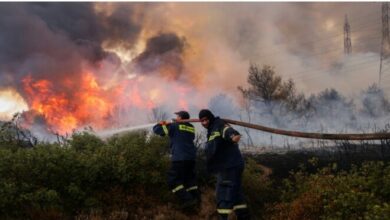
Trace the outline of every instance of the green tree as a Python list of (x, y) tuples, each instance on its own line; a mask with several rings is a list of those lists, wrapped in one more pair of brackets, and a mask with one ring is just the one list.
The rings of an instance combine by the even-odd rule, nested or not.
[(248, 100), (258, 102), (262, 102), (269, 106), (273, 109), (273, 103), (279, 103), (285, 115), (285, 111), (293, 111), (300, 114), (301, 116), (312, 110), (310, 103), (306, 99), (303, 93), (298, 93), (296, 89), (295, 84), (291, 78), (287, 81), (283, 81), (281, 76), (277, 75), (273, 67), (266, 65), (260, 68), (255, 64), (251, 64), (248, 71), (249, 73), (247, 80), (249, 84), (249, 88), (246, 89), (240, 86), (238, 88), (241, 92), (244, 98)]
[(287, 100), (291, 94), (295, 94), (295, 83), (291, 80), (283, 82), (281, 77), (276, 75), (274, 68), (270, 66), (266, 65), (261, 69), (255, 64), (251, 64), (249, 68), (249, 73), (247, 81), (249, 84), (249, 88), (245, 89), (241, 87), (238, 88), (242, 93), (245, 98), (255, 101), (259, 101), (269, 103), (272, 101)]

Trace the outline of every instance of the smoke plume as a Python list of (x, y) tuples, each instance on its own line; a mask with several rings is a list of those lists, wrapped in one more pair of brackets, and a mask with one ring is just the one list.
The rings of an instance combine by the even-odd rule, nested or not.
[[(284, 79), (291, 78), (296, 84), (296, 88), (307, 96), (320, 96), (322, 91), (332, 88), (355, 103), (360, 112), (364, 105), (376, 105), (381, 98), (370, 101), (371, 93), (360, 93), (378, 81), (381, 40), (381, 3), (272, 3), (258, 2), (236, 3), (107, 3), (76, 2), (64, 3), (59, 2), (25, 3), (0, 3), (0, 89), (5, 90), (11, 89), (20, 96), (27, 105), (31, 115), (40, 115), (37, 123), (56, 127), (60, 131), (79, 128), (86, 125), (103, 128), (150, 122), (148, 114), (152, 109), (162, 108), (169, 112), (184, 109), (190, 110), (192, 115), (197, 115), (197, 110), (209, 105), (218, 112), (221, 105), (227, 112), (220, 113), (244, 118), (243, 98), (236, 86), (246, 86), (249, 63), (274, 66), (277, 73)], [(304, 128), (301, 122), (283, 123), (279, 114), (271, 115), (254, 114), (250, 117), (255, 121), (293, 129)], [(344, 38), (343, 28), (346, 16), (351, 27), (352, 54), (344, 54)], [(383, 65), (382, 81), (383, 97), (388, 93), (389, 65), (386, 59)], [(353, 118), (344, 105), (337, 106), (343, 111), (335, 111), (349, 119)], [(387, 110), (365, 109), (366, 114), (371, 110), (385, 118)], [(328, 117), (321, 125), (309, 128), (327, 127)], [(333, 130), (340, 131), (340, 126), (329, 123)], [(351, 122), (339, 121), (338, 125)], [(256, 108), (268, 108), (260, 105)]]

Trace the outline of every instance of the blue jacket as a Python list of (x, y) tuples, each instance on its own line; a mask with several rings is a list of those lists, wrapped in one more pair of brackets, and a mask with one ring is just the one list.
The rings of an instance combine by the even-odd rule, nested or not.
[(228, 168), (236, 167), (245, 165), (243, 159), (237, 143), (234, 143), (231, 138), (232, 135), (239, 135), (239, 133), (228, 124), (224, 121), (218, 117), (215, 117), (213, 121), (210, 121), (210, 124), (207, 130), (207, 140), (205, 149), (208, 169), (211, 172), (218, 172)]
[(193, 125), (189, 123), (171, 123), (166, 125), (156, 124), (153, 128), (153, 132), (161, 136), (169, 136), (170, 140), (170, 145), (172, 157), (172, 161), (195, 160), (196, 156), (196, 148), (194, 144), (195, 134), (195, 129)]

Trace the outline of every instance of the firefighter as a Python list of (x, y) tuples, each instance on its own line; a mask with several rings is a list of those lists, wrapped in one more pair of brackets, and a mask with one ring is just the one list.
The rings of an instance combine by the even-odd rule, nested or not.
[(211, 111), (207, 109), (204, 109), (199, 112), (199, 118), (203, 127), (207, 129), (207, 140), (205, 148), (207, 167), (209, 172), (216, 174), (217, 180), (216, 188), (217, 210), (220, 219), (227, 220), (230, 213), (235, 212), (237, 219), (249, 219), (250, 217), (247, 205), (244, 200), (241, 184), (243, 169), (244, 171), (244, 161), (238, 146), (241, 135), (228, 124), (218, 117), (215, 117)]
[[(155, 125), (153, 128), (154, 133), (163, 136), (169, 136), (171, 153), (171, 165), (168, 174), (168, 184), (170, 188), (180, 201), (181, 207), (184, 209), (190, 210), (200, 203), (200, 195), (196, 181), (195, 168), (196, 148), (194, 144), (195, 132), (194, 126), (188, 122), (184, 123), (178, 122), (169, 123), (162, 121)], [(189, 119), (191, 115), (186, 111), (174, 112), (177, 115), (176, 120)]]

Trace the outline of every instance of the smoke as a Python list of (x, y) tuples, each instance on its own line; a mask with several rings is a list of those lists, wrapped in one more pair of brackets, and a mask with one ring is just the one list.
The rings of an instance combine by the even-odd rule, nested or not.
[[(95, 64), (108, 56), (108, 48), (124, 48), (135, 53), (137, 66), (142, 70), (155, 72), (161, 65), (171, 66), (176, 75), (184, 72), (196, 81), (206, 85), (213, 80), (219, 81), (223, 89), (234, 90), (238, 83), (242, 82), (249, 62), (274, 65), (282, 75), (294, 77), (296, 73), (312, 69), (324, 72), (317, 75), (328, 75), (332, 72), (320, 66), (331, 66), (342, 57), (343, 35), (342, 30), (345, 14), (349, 15), (352, 32), (353, 51), (379, 53), (378, 48), (380, 42), (370, 38), (374, 33), (379, 34), (380, 4), (376, 3), (212, 3), (205, 4), (195, 3), (186, 4), (180, 3), (154, 4), (120, 3), (3, 3), (1, 17), (2, 36), (1, 41), (1, 53), (2, 75), (19, 73), (48, 74), (54, 71), (70, 74), (80, 69), (83, 62), (87, 61), (91, 64)], [(341, 50), (334, 50), (320, 56), (312, 56), (313, 53), (320, 53), (327, 49), (336, 48)], [(310, 81), (300, 83), (309, 92), (313, 90)], [(370, 15), (366, 21), (358, 17), (362, 14)], [(184, 49), (184, 37), (191, 47)], [(145, 42), (145, 48), (139, 47), (140, 42)]]
[[(334, 83), (340, 81), (345, 82), (333, 87), (349, 95), (355, 91), (377, 81), (377, 73), (379, 69), (381, 5), (377, 3), (229, 3), (190, 3), (186, 4), (174, 3), (160, 5), (149, 12), (144, 27), (149, 30), (173, 32), (184, 37), (190, 46), (182, 57), (184, 61), (185, 75), (201, 89), (208, 89), (218, 81), (218, 88), (210, 93), (217, 94), (223, 91), (227, 90), (235, 96), (240, 97), (235, 87), (246, 84), (245, 77), (250, 62), (275, 66), (277, 72), (285, 78), (292, 78), (303, 91), (308, 94), (324, 90)], [(343, 40), (343, 26), (346, 13), (350, 24), (353, 52), (348, 59), (344, 57)], [(345, 71), (337, 70), (337, 66), (351, 66), (354, 74), (346, 74), (339, 80)], [(358, 74), (361, 81), (347, 86), (343, 85), (346, 81), (357, 79), (353, 76)]]
[[(249, 62), (273, 65), (284, 76), (305, 78), (304, 82), (298, 82), (306, 92), (315, 92), (327, 88), (316, 83), (316, 79), (305, 80), (314, 71), (319, 78), (325, 77), (329, 83), (334, 79), (329, 77), (331, 71), (323, 66), (331, 66), (342, 57), (343, 45), (342, 30), (345, 14), (349, 15), (351, 25), (353, 51), (378, 53), (379, 42), (369, 38), (375, 33), (379, 34), (380, 4), (376, 3), (215, 3), (202, 4), (198, 3), (187, 4), (179, 3), (155, 4), (119, 3), (3, 3), (1, 17), (2, 38), (1, 45), (2, 82), (7, 84), (12, 83), (17, 84), (18, 80), (13, 77), (7, 79), (4, 75), (18, 73), (22, 75), (29, 73), (47, 76), (56, 71), (56, 78), (60, 73), (71, 74), (78, 71), (86, 60), (90, 64), (97, 64), (109, 55), (108, 48), (123, 48), (134, 53), (137, 59), (133, 61), (141, 71), (156, 72), (161, 66), (169, 69), (174, 79), (185, 72), (191, 82), (203, 87), (214, 81), (220, 82), (220, 90), (228, 89), (234, 93), (237, 85), (245, 83), (245, 75)], [(329, 53), (313, 57), (312, 53), (321, 53), (330, 48), (337, 48)], [(362, 14), (370, 15), (366, 22), (358, 16)], [(184, 49), (183, 37), (192, 48)], [(145, 42), (146, 48), (139, 46), (140, 42)], [(362, 87), (353, 83), (352, 87)], [(110, 56), (122, 56), (117, 53)], [(298, 74), (305, 70), (306, 74)]]
[[(82, 113), (83, 125), (95, 120), (110, 120), (112, 126), (123, 126), (146, 123), (148, 119), (146, 109), (160, 107), (172, 113), (178, 108), (190, 110), (192, 115), (196, 115), (198, 110), (208, 105), (220, 115), (229, 115), (235, 118), (246, 118), (242, 97), (236, 86), (245, 86), (249, 63), (274, 66), (278, 75), (294, 80), (298, 90), (304, 92), (308, 98), (312, 94), (318, 94), (328, 88), (333, 88), (347, 97), (352, 97), (358, 109), (362, 109), (361, 90), (378, 81), (381, 28), (381, 3), (266, 3), (262, 2), (228, 3), (69, 3), (53, 2), (49, 3), (1, 3), (0, 14), (0, 88), (13, 88), (23, 97), (31, 109), (36, 101), (29, 91), (51, 91), (40, 98), (39, 104), (52, 102), (52, 94), (57, 94), (70, 104), (61, 103), (69, 113)], [(301, 128), (311, 130), (305, 124), (312, 124), (306, 121), (296, 122), (285, 118), (295, 118), (293, 114), (282, 117), (275, 111), (273, 115), (256, 114), (251, 117), (253, 121), (294, 129)], [(351, 26), (352, 54), (345, 56), (343, 52), (343, 26), (346, 13)], [(335, 105), (344, 118), (353, 118), (344, 105)], [(95, 111), (103, 106), (103, 101), (115, 107), (105, 109), (102, 114)], [(85, 92), (95, 97), (91, 105), (86, 105)], [(328, 118), (311, 129), (318, 130), (332, 120)], [(384, 64), (383, 80), (388, 80), (388, 64)], [(92, 91), (85, 89), (86, 75)], [(88, 114), (78, 109), (84, 107), (95, 114)], [(41, 82), (51, 85), (48, 90), (43, 89)], [(332, 130), (340, 131), (340, 126), (329, 125)], [(350, 121), (338, 121), (339, 125)], [(377, 111), (382, 116), (386, 111)], [(256, 106), (263, 109), (267, 106)]]
[(95, 67), (110, 54), (103, 49), (103, 45), (125, 47), (131, 49), (137, 40), (141, 30), (139, 22), (143, 18), (131, 19), (134, 14), (132, 8), (128, 6), (123, 7), (119, 5), (108, 15), (96, 11), (92, 3), (2, 3), (0, 11), (0, 27), (2, 31), (0, 39), (0, 69), (2, 86), (9, 86), (20, 87), (19, 83), (24, 76), (31, 73), (35, 79), (45, 78), (51, 81), (66, 78), (77, 78), (85, 65)]
[(147, 73), (152, 73), (157, 71), (161, 74), (164, 74), (163, 71), (167, 74), (170, 79), (177, 80), (183, 72), (184, 65), (182, 56), (184, 51), (185, 43), (185, 39), (181, 39), (173, 33), (162, 33), (157, 36), (155, 36), (147, 40), (146, 47), (144, 51), (138, 56), (133, 61), (135, 66), (136, 72)]
[[(301, 111), (289, 110), (283, 101), (272, 101), (268, 103), (257, 101), (246, 100), (245, 104), (241, 106), (235, 106), (232, 98), (222, 94), (213, 97), (207, 107), (218, 116), (284, 130), (308, 132), (321, 133), (365, 133), (388, 132), (390, 121), (389, 115), (390, 111), (389, 99), (378, 86), (374, 84), (367, 88), (361, 90), (358, 96), (352, 98), (344, 96), (334, 89), (327, 89), (317, 94), (314, 94), (307, 98), (309, 105)], [(318, 140), (297, 138), (279, 135), (233, 125), (242, 135), (242, 145), (249, 147), (267, 147), (275, 149), (286, 148), (291, 148), (318, 147), (327, 145), (331, 146), (335, 142)]]

